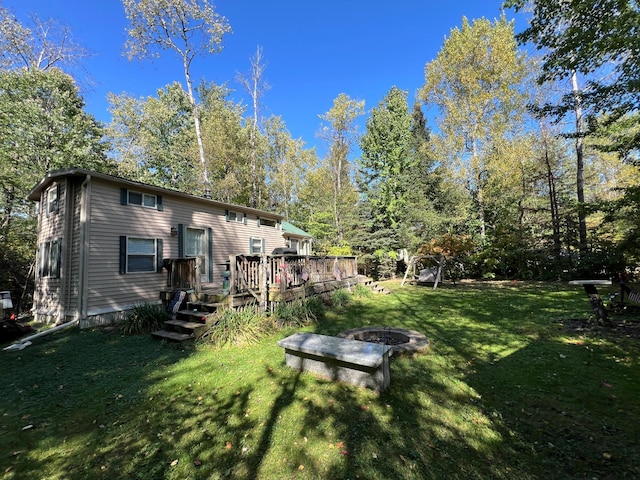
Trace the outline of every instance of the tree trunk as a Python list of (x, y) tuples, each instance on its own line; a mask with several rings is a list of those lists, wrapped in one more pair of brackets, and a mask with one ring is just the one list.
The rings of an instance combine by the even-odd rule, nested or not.
[(555, 178), (551, 164), (550, 159), (547, 133), (541, 124), (541, 130), (543, 138), (544, 157), (547, 181), (549, 192), (549, 200), (551, 216), (553, 243), (553, 252), (557, 259), (561, 253), (560, 228), (560, 223), (559, 212), (555, 182)]
[(582, 131), (582, 118), (583, 114), (579, 92), (577, 75), (575, 70), (572, 75), (572, 84), (575, 101), (575, 133), (576, 165), (576, 181), (578, 205), (579, 239), (579, 249), (582, 254), (586, 253), (588, 248), (587, 241), (586, 216), (585, 213), (584, 180), (584, 157)]
[(193, 92), (192, 84), (189, 71), (189, 65), (186, 59), (183, 62), (189, 100), (191, 104), (198, 148), (200, 161), (202, 169), (203, 181), (205, 188), (205, 195), (210, 194), (211, 186), (208, 169), (205, 156), (201, 131), (198, 108)]

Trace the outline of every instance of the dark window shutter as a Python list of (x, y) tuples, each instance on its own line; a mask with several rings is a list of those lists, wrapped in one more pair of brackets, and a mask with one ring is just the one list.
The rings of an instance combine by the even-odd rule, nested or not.
[(156, 196), (156, 200), (157, 210), (159, 211), (163, 211), (163, 203), (161, 194)]
[(62, 240), (58, 238), (51, 247), (56, 249), (56, 253), (55, 258), (56, 258), (56, 262), (54, 266), (52, 266), (54, 269), (53, 276), (56, 278), (60, 278), (61, 263), (62, 245)]
[(243, 222), (246, 226), (247, 222), (247, 216), (245, 212), (243, 215)]
[(206, 232), (207, 238), (206, 237), (207, 242), (207, 246), (208, 268), (208, 280), (210, 283), (213, 282), (213, 235), (212, 228), (207, 228)]
[(178, 224), (178, 257), (183, 259), (184, 255), (184, 225), (182, 224)]
[(122, 205), (127, 205), (128, 203), (128, 192), (126, 188), (121, 188), (120, 191), (120, 200)]
[(229, 210), (225, 210), (225, 218), (228, 223), (229, 220)]
[(119, 239), (120, 243), (119, 262), (119, 274), (126, 274), (126, 258), (127, 240), (126, 236), (120, 236)]
[(38, 269), (39, 277), (44, 277), (45, 275), (45, 267), (47, 259), (45, 257), (45, 253), (46, 251), (45, 246), (45, 242), (44, 242), (39, 245), (38, 260)]
[(56, 199), (54, 207), (55, 214), (59, 212), (60, 205), (61, 185), (62, 184), (57, 184), (56, 187)]
[(163, 267), (163, 240), (159, 238), (157, 239), (156, 240), (156, 263), (157, 273), (162, 273)]
[(259, 227), (261, 226), (260, 217), (257, 217), (257, 226)]

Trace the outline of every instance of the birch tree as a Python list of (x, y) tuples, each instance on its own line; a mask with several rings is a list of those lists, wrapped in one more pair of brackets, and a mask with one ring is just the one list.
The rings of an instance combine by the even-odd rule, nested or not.
[(251, 191), (249, 205), (254, 208), (258, 207), (259, 200), (258, 183), (258, 147), (259, 121), (260, 99), (270, 87), (264, 78), (264, 73), (266, 69), (266, 64), (263, 58), (262, 52), (262, 48), (258, 46), (255, 54), (250, 60), (251, 67), (248, 75), (238, 74), (237, 79), (249, 95), (252, 102), (252, 114), (250, 126), (250, 167)]
[(471, 24), (463, 17), (462, 27), (453, 29), (436, 58), (425, 67), (425, 83), (420, 92), (421, 99), (429, 106), (435, 106), (440, 114), (437, 120), (441, 133), (441, 154), (462, 178), (476, 207), (481, 237), (486, 237), (485, 189), (489, 162), (495, 157), (501, 143), (508, 139), (526, 110), (526, 96), (523, 82), (527, 73), (525, 58), (517, 49), (512, 23), (503, 18), (492, 23), (485, 19), (476, 20)]
[(320, 117), (325, 123), (319, 136), (328, 143), (329, 149), (324, 162), (326, 169), (329, 173), (332, 189), (332, 200), (333, 218), (337, 234), (337, 242), (344, 240), (344, 216), (352, 206), (347, 199), (352, 198), (355, 191), (350, 179), (351, 167), (348, 157), (352, 147), (356, 140), (357, 127), (354, 121), (364, 113), (364, 101), (353, 100), (348, 95), (341, 93), (334, 99), (332, 108)]
[(162, 50), (172, 50), (182, 61), (188, 96), (191, 105), (203, 180), (207, 191), (212, 188), (203, 143), (197, 104), (191, 77), (191, 69), (194, 59), (200, 54), (214, 54), (221, 51), (223, 35), (232, 31), (226, 19), (215, 12), (213, 6), (206, 0), (123, 0), (126, 15), (130, 24), (127, 32), (129, 37), (125, 44), (126, 53), (129, 59), (138, 58), (158, 58)]
[(82, 59), (88, 56), (87, 51), (74, 40), (70, 28), (52, 19), (43, 20), (34, 14), (30, 27), (22, 23), (7, 9), (0, 6), (0, 66), (4, 69), (13, 69), (24, 68), (45, 71), (54, 67), (61, 68), (74, 66)]

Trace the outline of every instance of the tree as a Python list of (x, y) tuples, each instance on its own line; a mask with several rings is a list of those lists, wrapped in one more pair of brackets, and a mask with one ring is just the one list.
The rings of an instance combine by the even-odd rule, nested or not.
[[(615, 114), (616, 118), (640, 108), (640, 55), (640, 37), (635, 34), (640, 23), (640, 6), (636, 0), (593, 0), (571, 1), (543, 0), (505, 0), (505, 6), (520, 11), (532, 6), (532, 16), (528, 27), (516, 37), (521, 44), (531, 42), (544, 53), (542, 69), (539, 79), (540, 83), (570, 78), (576, 74), (592, 78), (580, 92), (579, 100), (585, 108), (594, 113), (602, 111)], [(547, 105), (546, 112), (562, 116), (568, 111), (574, 110), (575, 95), (570, 92), (558, 106)], [(596, 79), (594, 73), (607, 73)]]
[(356, 118), (364, 113), (364, 101), (353, 100), (348, 95), (341, 93), (334, 99), (332, 108), (320, 117), (325, 123), (319, 136), (329, 144), (329, 152), (324, 160), (325, 170), (328, 172), (332, 187), (332, 202), (333, 218), (336, 234), (336, 239), (338, 243), (344, 240), (344, 232), (345, 217), (353, 209), (355, 193), (350, 177), (351, 167), (348, 156), (355, 139), (357, 128), (355, 124)]
[(408, 172), (412, 166), (411, 143), (412, 139), (411, 124), (412, 120), (407, 103), (407, 93), (394, 86), (379, 104), (371, 110), (371, 115), (366, 122), (366, 132), (360, 139), (362, 154), (358, 162), (360, 178), (359, 187), (372, 212), (376, 228), (387, 228), (396, 229), (401, 221), (407, 202), (407, 194), (411, 187), (406, 180)]
[(502, 147), (512, 135), (526, 109), (525, 79), (528, 71), (525, 57), (517, 50), (512, 23), (503, 17), (493, 23), (485, 19), (476, 20), (470, 25), (465, 17), (461, 28), (452, 29), (436, 59), (425, 66), (425, 83), (420, 92), (421, 99), (428, 105), (435, 105), (441, 113), (438, 122), (441, 132), (440, 139), (442, 160), (447, 160), (453, 171), (462, 173), (462, 178), (476, 207), (481, 238), (486, 236), (487, 199), (485, 192), (490, 162), (508, 151)]
[[(560, 121), (569, 111), (575, 115), (575, 129), (571, 135), (575, 140), (579, 232), (581, 252), (587, 253), (587, 230), (584, 197), (584, 154), (583, 139), (597, 128), (621, 121), (627, 123), (640, 106), (640, 58), (637, 53), (640, 49), (640, 40), (635, 33), (640, 22), (640, 6), (634, 0), (596, 0), (572, 1), (536, 0), (531, 2), (524, 0), (506, 0), (505, 6), (515, 8), (517, 12), (531, 5), (532, 15), (529, 26), (516, 37), (522, 45), (531, 42), (544, 53), (541, 73), (538, 79), (539, 83), (571, 78), (572, 89), (557, 102), (535, 107), (539, 116), (549, 115)], [(640, 133), (637, 128), (626, 140), (625, 150), (640, 147)], [(589, 79), (583, 88), (578, 83), (579, 75)], [(606, 114), (606, 122), (594, 121), (602, 112)]]
[(248, 76), (240, 74), (236, 75), (238, 80), (248, 93), (252, 101), (252, 118), (250, 126), (250, 164), (251, 192), (249, 205), (254, 208), (258, 208), (258, 168), (257, 164), (258, 160), (258, 154), (257, 137), (259, 133), (259, 117), (260, 99), (270, 87), (263, 77), (266, 66), (263, 60), (262, 53), (262, 48), (258, 45), (255, 56), (250, 59), (251, 68)]
[(21, 24), (9, 10), (0, 6), (0, 66), (4, 69), (15, 69), (24, 68), (41, 70), (45, 71), (55, 67), (60, 68), (74, 66), (79, 60), (88, 56), (87, 51), (75, 42), (68, 27), (61, 25), (53, 19), (44, 21), (36, 16), (32, 18), (33, 30)]
[[(245, 106), (229, 100), (229, 89), (224, 85), (209, 84), (203, 83), (198, 87), (198, 94), (202, 101), (201, 109), (203, 144), (207, 160), (207, 168), (210, 173), (211, 191), (213, 198), (232, 203), (243, 204), (248, 204), (251, 191), (250, 167), (246, 160), (249, 156), (250, 147), (249, 143), (250, 129), (244, 123)], [(261, 140), (258, 136), (256, 144), (261, 150)], [(263, 190), (262, 182), (258, 187), (258, 192)], [(264, 174), (259, 177), (264, 183)]]
[(267, 120), (265, 127), (265, 138), (267, 145), (267, 169), (266, 174), (269, 197), (268, 204), (264, 206), (283, 215), (287, 221), (292, 219), (294, 206), (298, 202), (301, 189), (309, 166), (318, 164), (315, 149), (304, 149), (304, 142), (300, 139), (293, 139), (284, 122), (280, 117), (272, 117)]
[(83, 111), (84, 103), (72, 78), (54, 67), (46, 71), (25, 69), (0, 72), (0, 273), (0, 283), (4, 289), (21, 290), (26, 285), (30, 264), (34, 258), (36, 233), (34, 211), (25, 198), (29, 192), (49, 170), (67, 168), (72, 166), (110, 173), (114, 172), (113, 164), (106, 161), (102, 127), (94, 118)]
[(216, 13), (207, 0), (122, 0), (130, 25), (128, 32), (129, 38), (125, 45), (129, 59), (159, 56), (159, 50), (173, 50), (182, 60), (188, 95), (191, 105), (200, 161), (205, 188), (210, 190), (211, 186), (203, 142), (198, 109), (191, 78), (191, 64), (199, 53), (217, 53), (222, 49), (222, 35), (231, 31), (230, 27), (225, 18)]
[(125, 95), (109, 95), (110, 109), (112, 120), (109, 129), (112, 151), (118, 161), (119, 172), (122, 176), (142, 182), (195, 194), (198, 193), (197, 170), (194, 165), (197, 161), (197, 155), (192, 147), (194, 135), (191, 120), (192, 116), (191, 107), (186, 94), (180, 85), (176, 82), (157, 91), (157, 97), (138, 99)]

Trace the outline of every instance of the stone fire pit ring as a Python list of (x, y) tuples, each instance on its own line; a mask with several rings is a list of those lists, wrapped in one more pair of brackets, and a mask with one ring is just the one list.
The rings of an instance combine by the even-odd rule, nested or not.
[(363, 327), (349, 330), (339, 333), (337, 336), (341, 338), (385, 344), (391, 346), (394, 354), (411, 354), (422, 353), (427, 350), (429, 343), (428, 339), (421, 333), (416, 331), (392, 327), (375, 326)]

